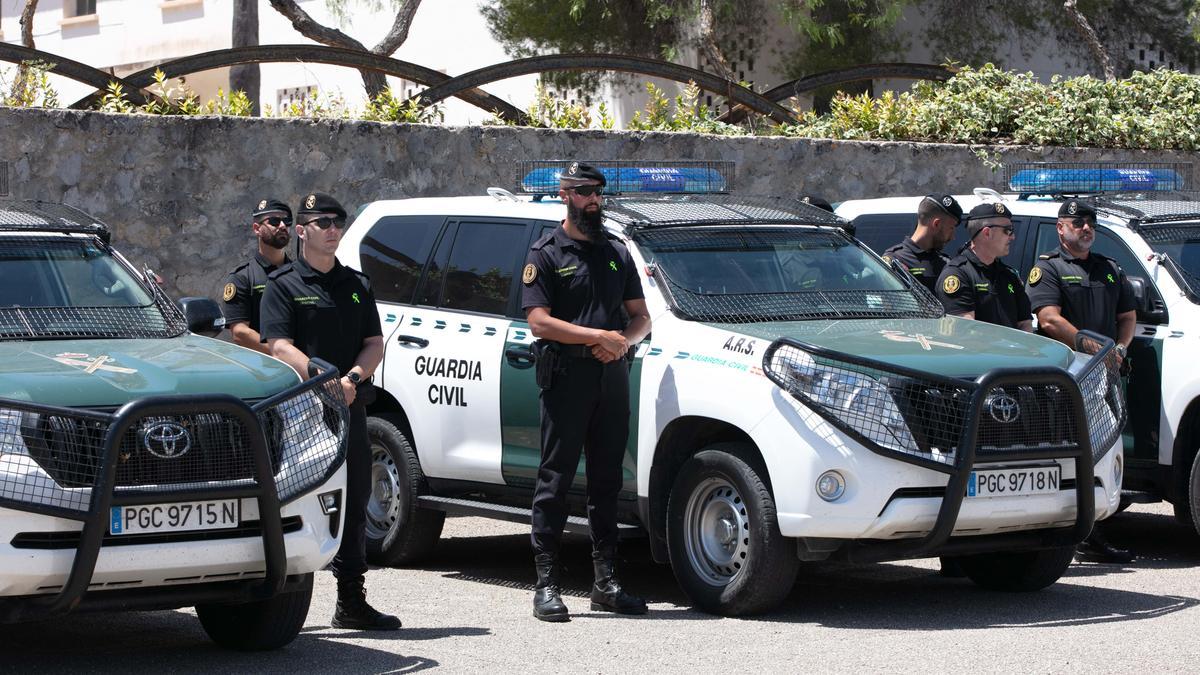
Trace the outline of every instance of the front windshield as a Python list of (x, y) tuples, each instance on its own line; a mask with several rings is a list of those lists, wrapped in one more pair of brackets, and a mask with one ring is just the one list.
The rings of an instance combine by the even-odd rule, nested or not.
[(1144, 232), (1144, 238), (1155, 252), (1167, 254), (1182, 274), (1182, 280), (1192, 291), (1193, 300), (1200, 295), (1200, 222), (1193, 222), (1147, 227)]
[(178, 316), (170, 306), (164, 317), (164, 303), (154, 290), (146, 287), (101, 244), (92, 237), (0, 237), (0, 339), (103, 337), (164, 337), (179, 333)]
[(912, 293), (893, 273), (863, 247), (837, 231), (822, 228), (786, 226), (725, 227), (648, 229), (637, 233), (636, 240), (667, 281), (674, 310), (687, 318), (727, 322), (744, 322), (822, 318), (941, 317), (942, 308), (929, 298)]

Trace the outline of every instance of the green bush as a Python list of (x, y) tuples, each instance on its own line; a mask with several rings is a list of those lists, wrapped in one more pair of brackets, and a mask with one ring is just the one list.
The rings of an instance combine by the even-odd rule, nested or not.
[(1040, 83), (1032, 74), (1003, 71), (990, 64), (977, 69), (963, 67), (948, 82), (919, 82), (910, 91), (893, 97), (889, 92), (878, 98), (837, 95), (828, 114), (802, 113), (799, 124), (778, 128), (788, 136), (864, 140), (906, 140), (957, 143), (1005, 143), (1071, 146), (1193, 150), (1200, 147), (1200, 78), (1165, 69), (1136, 73), (1127, 79), (1106, 82), (1087, 76), (1071, 78), (1053, 77), (1049, 83)]

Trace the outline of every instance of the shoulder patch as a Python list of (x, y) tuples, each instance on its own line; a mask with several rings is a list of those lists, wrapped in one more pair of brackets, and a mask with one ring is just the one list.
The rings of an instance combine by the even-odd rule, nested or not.
[(522, 280), (524, 284), (529, 285), (535, 281), (537, 276), (537, 268), (534, 264), (530, 263), (523, 268)]
[(531, 246), (531, 250), (539, 250), (546, 246), (549, 242), (553, 240), (555, 234), (555, 230), (551, 230), (534, 242), (535, 243)]
[(955, 294), (961, 287), (961, 281), (957, 275), (949, 275), (943, 280), (942, 289), (946, 294)]
[(1031, 285), (1035, 285), (1039, 282), (1042, 277), (1042, 268), (1035, 266), (1030, 270), (1028, 277), (1028, 283)]
[(227, 302), (231, 301), (236, 295), (236, 286), (231, 282), (224, 285), (223, 296), (223, 300)]

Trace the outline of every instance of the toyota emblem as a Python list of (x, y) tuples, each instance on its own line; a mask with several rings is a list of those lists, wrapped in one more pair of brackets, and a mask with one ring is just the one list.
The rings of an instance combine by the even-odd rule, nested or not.
[(986, 403), (987, 408), (991, 416), (995, 421), (1006, 424), (1014, 422), (1020, 415), (1020, 406), (1016, 399), (1002, 390), (991, 396)]
[(178, 424), (167, 422), (160, 422), (148, 425), (142, 430), (141, 435), (142, 444), (151, 455), (164, 459), (174, 459), (182, 456), (190, 450), (191, 436), (187, 429)]

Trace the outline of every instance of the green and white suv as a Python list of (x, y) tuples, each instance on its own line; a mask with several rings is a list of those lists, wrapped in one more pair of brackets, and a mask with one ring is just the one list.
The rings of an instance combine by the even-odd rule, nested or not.
[(347, 410), (331, 371), (304, 382), (283, 362), (197, 333), (216, 334), (222, 319), (214, 301), (204, 298), (184, 298), (182, 311), (155, 285), (153, 272), (140, 273), (109, 244), (109, 228), (83, 213), (58, 204), (0, 201), (0, 623), (45, 619), (83, 609), (128, 610), (195, 606), (203, 627), (218, 644), (243, 649), (269, 649), (291, 642), (303, 625), (311, 596), (313, 574), (333, 558), (339, 543)]
[[(1127, 380), (1129, 414), (1124, 433), (1126, 501), (1169, 501), (1179, 521), (1200, 530), (1200, 380), (1192, 366), (1200, 335), (1200, 193), (1184, 191), (1193, 167), (1187, 164), (1096, 165), (1033, 164), (1010, 167), (1010, 192), (1002, 193), (983, 188), (957, 198), (966, 210), (985, 200), (1003, 200), (1012, 213), (1016, 236), (1006, 262), (1026, 277), (1038, 255), (1057, 248), (1056, 219), (1063, 195), (1084, 195), (1098, 211), (1094, 250), (1119, 263), (1133, 284), (1138, 303), (1136, 332), (1128, 353), (1132, 368)], [(850, 200), (838, 206), (837, 213), (855, 222), (858, 237), (879, 252), (912, 232), (919, 197)], [(952, 242), (945, 250), (957, 251), (962, 242)]]
[[(698, 186), (726, 190), (729, 165), (635, 166), (597, 162), (617, 196), (605, 199), (606, 230), (627, 244), (642, 277), (654, 330), (631, 364), (631, 428), (620, 511), (627, 532), (646, 535), (655, 560), (670, 563), (683, 590), (698, 608), (725, 615), (765, 611), (787, 597), (802, 560), (874, 561), (943, 555), (960, 557), (967, 575), (989, 589), (1032, 590), (1054, 583), (1070, 563), (1074, 545), (1119, 504), (1122, 459), (1118, 433), (1125, 407), (1108, 358), (1083, 355), (1042, 337), (945, 315), (934, 298), (843, 231), (844, 221), (800, 201), (719, 194), (677, 194)], [(378, 201), (363, 208), (340, 246), (340, 260), (371, 275), (387, 343), (370, 424), (375, 460), (375, 491), (370, 513), (373, 558), (383, 564), (415, 563), (435, 546), (446, 511), (527, 521), (539, 456), (539, 412), (529, 329), (519, 308), (520, 271), (530, 244), (565, 218), (565, 206), (556, 198), (558, 165), (546, 163), (526, 172), (524, 198), (493, 187), (486, 196)], [(574, 485), (576, 516), (583, 514), (583, 464)], [(586, 531), (586, 521), (578, 516), (568, 526)]]

